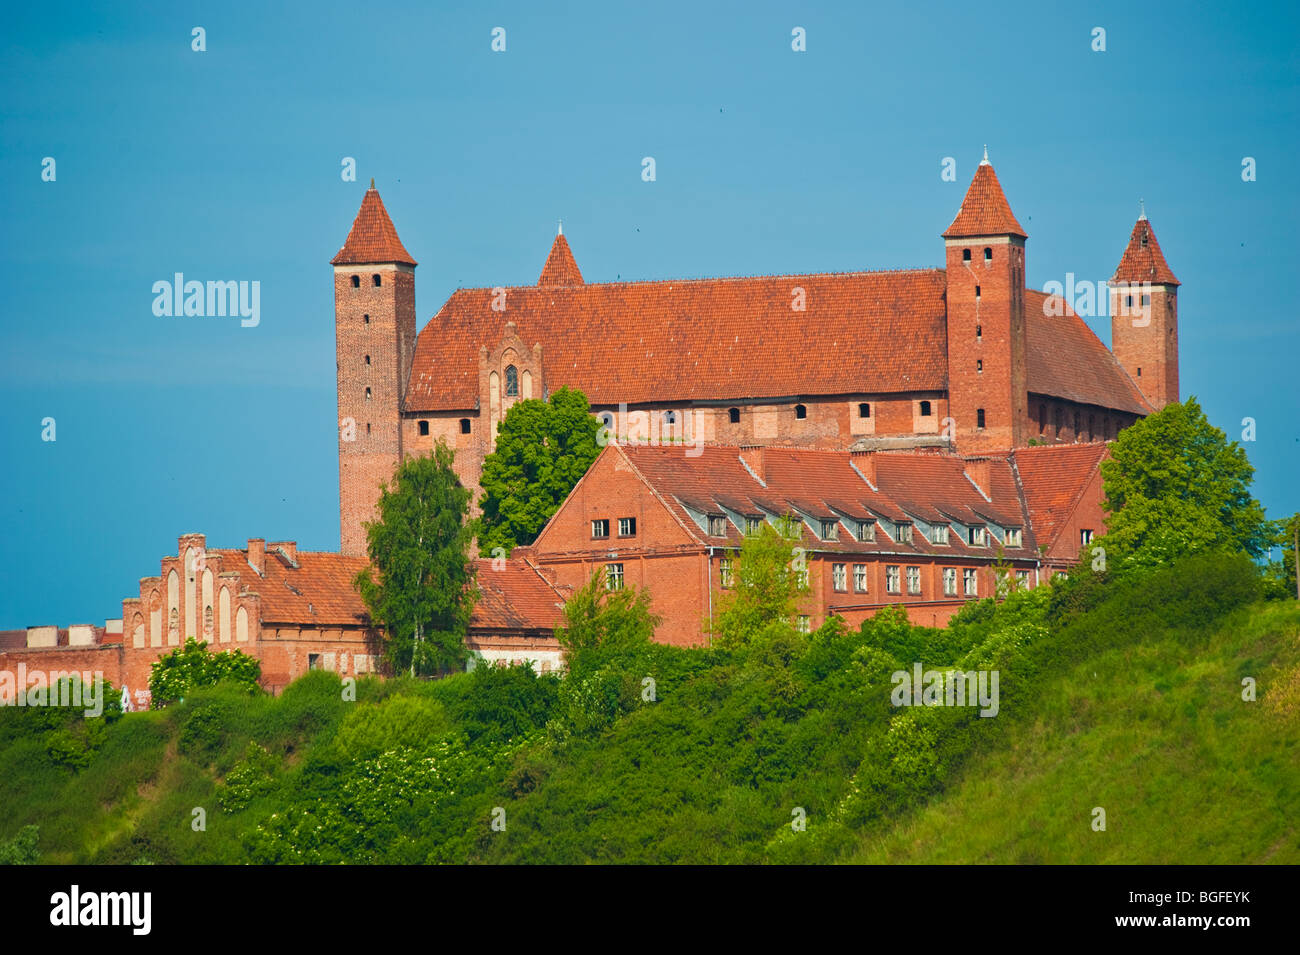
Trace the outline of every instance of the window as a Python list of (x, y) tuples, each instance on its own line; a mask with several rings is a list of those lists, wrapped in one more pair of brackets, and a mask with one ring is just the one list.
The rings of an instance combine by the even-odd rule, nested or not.
[(811, 632), (811, 623), (809, 615), (801, 615), (798, 617), (797, 628), (799, 633), (803, 634), (807, 634)]
[(987, 545), (987, 531), (985, 527), (981, 526), (975, 526), (970, 528), (969, 533), (969, 545), (976, 546), (982, 547)]
[(1045, 432), (1047, 419), (1046, 412), (1046, 407), (1045, 403), (1040, 402), (1038, 409), (1038, 428), (1040, 435)]
[(381, 276), (378, 274), (373, 274), (372, 279), (374, 287), (381, 287)]
[(836, 540), (838, 537), (838, 523), (833, 520), (821, 520), (821, 538), (824, 540)]
[(807, 415), (807, 410), (805, 405), (800, 404), (795, 406), (795, 415), (797, 419), (806, 419)]
[(1142, 304), (1144, 307), (1151, 305), (1151, 298), (1150, 294), (1142, 294)]
[(873, 542), (875, 539), (875, 521), (863, 521), (858, 524), (858, 540), (864, 542)]
[(977, 429), (985, 429), (985, 410), (981, 408), (977, 410)]
[(721, 537), (725, 537), (727, 532), (727, 523), (724, 516), (714, 515), (708, 516), (708, 532), (710, 536)]
[(859, 417), (865, 419), (870, 418), (871, 414), (871, 409), (870, 404), (865, 402), (858, 405), (858, 413)]
[(370, 401), (372, 396), (371, 388), (367, 387), (365, 389), (364, 396), (366, 401)]
[(832, 565), (833, 589), (838, 592), (843, 592), (847, 590), (847, 565), (843, 563), (836, 563)]
[(719, 573), (720, 585), (722, 589), (731, 589), (734, 583), (733, 562), (732, 558), (726, 557), (720, 558), (719, 569)]
[(518, 373), (515, 366), (509, 365), (505, 370), (506, 387), (505, 392), (507, 396), (518, 396), (519, 392), (518, 379)]
[(895, 594), (900, 593), (900, 567), (896, 565), (886, 565), (886, 589), (888, 593)]
[(984, 250), (984, 259), (986, 264), (991, 263), (993, 257), (993, 253), (991, 247), (986, 247)]
[(624, 565), (621, 563), (611, 563), (606, 565), (606, 584), (607, 590), (614, 591), (623, 589), (624, 577)]
[(1091, 440), (1095, 435), (1095, 414), (1089, 414), (1088, 419), (1087, 437)]
[(366, 432), (368, 436), (371, 432), (371, 424), (367, 422), (366, 427)]
[(636, 517), (625, 517), (619, 519), (619, 537), (630, 537), (636, 535)]
[(1010, 547), (1021, 547), (1023, 542), (1022, 535), (1022, 529), (1018, 528), (1007, 528), (1006, 533), (1005, 546)]
[(420, 420), (418, 424), (419, 436), (428, 436), (430, 432), (430, 425), (428, 420)]
[(321, 669), (321, 654), (308, 654), (308, 669), (313, 671)]
[(369, 354), (364, 356), (364, 361), (365, 365), (370, 366), (371, 362)]
[(1020, 589), (1028, 589), (1029, 585), (1029, 570), (1016, 570), (1016, 576), (1017, 584)]
[(803, 589), (809, 587), (809, 573), (808, 568), (804, 567), (796, 570), (795, 577), (798, 588)]
[(981, 297), (981, 288), (978, 284), (975, 287), (975, 298), (978, 299)]
[(932, 414), (931, 402), (927, 400), (922, 400), (919, 404), (919, 413), (921, 417), (930, 417)]
[(967, 596), (978, 596), (977, 570), (968, 568), (963, 570), (963, 576), (964, 594)]
[(953, 568), (944, 568), (942, 573), (943, 583), (943, 591), (945, 596), (956, 596), (957, 590), (956, 570)]
[(462, 434), (471, 434), (472, 428), (471, 419), (463, 418), (459, 420), (460, 432)]
[(370, 316), (367, 314), (363, 314), (363, 324), (370, 324)]
[(977, 359), (977, 374), (982, 374), (983, 366), (982, 359)]
[(863, 564), (854, 564), (854, 591), (858, 593), (867, 593), (867, 565)]
[(1142, 372), (1141, 367), (1137, 367), (1137, 377), (1141, 377), (1142, 376)]
[(1093, 536), (1093, 529), (1080, 529), (1080, 538), (1081, 546), (1085, 546), (1091, 543)]
[(909, 523), (901, 523), (897, 525), (899, 542), (912, 543), (912, 535), (913, 525)]
[(762, 522), (762, 517), (748, 516), (745, 518), (746, 534), (755, 534), (759, 532)]
[(351, 283), (353, 288), (360, 288), (360, 279), (359, 275), (352, 275), (351, 278)]
[(921, 570), (919, 566), (909, 566), (907, 569), (907, 586), (909, 595), (921, 595)]
[(672, 410), (663, 411), (663, 422), (667, 425), (675, 425), (677, 422), (676, 412)]
[(933, 543), (938, 544), (949, 544), (949, 525), (933, 525), (932, 532)]
[(1081, 430), (1081, 420), (1080, 413), (1076, 411), (1073, 415), (1073, 420), (1074, 432), (1076, 440)]
[(1131, 309), (1133, 305), (1133, 299), (1132, 295), (1127, 295), (1125, 298), (1125, 303), (1126, 309)]
[(609, 534), (609, 519), (595, 519), (591, 521), (591, 535), (593, 539), (599, 539), (608, 538)]
[(977, 324), (976, 329), (976, 338), (977, 342), (982, 341), (982, 326)]
[(964, 262), (968, 262), (971, 261), (971, 249), (967, 248), (963, 250), (963, 255), (962, 257)]
[(733, 407), (728, 410), (729, 423), (738, 424), (740, 421), (740, 409)]

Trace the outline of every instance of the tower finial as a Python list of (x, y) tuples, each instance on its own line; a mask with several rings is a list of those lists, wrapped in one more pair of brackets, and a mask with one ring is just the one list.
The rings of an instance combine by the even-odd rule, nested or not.
[(562, 236), (563, 234), (562, 219), (558, 220), (557, 232), (557, 236)]
[(989, 163), (987, 148), (987, 144), (984, 144), (983, 158), (980, 165), (989, 165)]
[(375, 182), (373, 177), (371, 177), (370, 182), (370, 189), (375, 189)]
[(1139, 199), (1140, 206), (1140, 210), (1139, 221), (1146, 221), (1147, 218), (1145, 214), (1144, 199)]

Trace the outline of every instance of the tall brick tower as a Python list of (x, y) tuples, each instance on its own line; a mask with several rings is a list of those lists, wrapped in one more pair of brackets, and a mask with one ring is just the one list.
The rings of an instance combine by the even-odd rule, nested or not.
[(335, 294), (341, 548), (344, 555), (366, 554), (365, 522), (375, 520), (381, 482), (390, 481), (402, 456), (401, 408), (415, 342), (414, 261), (401, 242), (372, 180), (342, 250), (333, 258)]
[(1112, 353), (1156, 411), (1179, 399), (1177, 312), (1177, 291), (1180, 284), (1166, 262), (1144, 210), (1133, 228), (1128, 245), (1109, 284), (1112, 327)]
[(1024, 445), (1028, 426), (1024, 299), (1026, 234), (1012, 212), (985, 152), (953, 224), (943, 233), (946, 254), (948, 378), (950, 415), (954, 419), (956, 445), (962, 453), (1005, 449)]

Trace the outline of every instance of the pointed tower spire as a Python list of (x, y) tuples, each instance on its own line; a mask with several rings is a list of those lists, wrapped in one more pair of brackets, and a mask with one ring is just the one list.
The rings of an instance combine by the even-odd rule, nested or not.
[(330, 263), (334, 265), (377, 264), (395, 263), (413, 266), (417, 264), (403, 245), (376, 189), (372, 178), (370, 187), (364, 195), (360, 208), (343, 246)]
[(1132, 231), (1129, 241), (1110, 284), (1139, 284), (1146, 283), (1176, 286), (1180, 284), (1166, 261), (1149, 221), (1143, 211)]
[(562, 230), (562, 222), (555, 239), (538, 282), (538, 286), (576, 286), (584, 284), (582, 276)]
[(1013, 235), (1026, 238), (1026, 233), (1012, 212), (992, 165), (988, 162), (987, 157), (978, 165), (977, 170), (956, 217), (948, 229), (942, 234), (944, 238), (953, 238), (979, 236)]

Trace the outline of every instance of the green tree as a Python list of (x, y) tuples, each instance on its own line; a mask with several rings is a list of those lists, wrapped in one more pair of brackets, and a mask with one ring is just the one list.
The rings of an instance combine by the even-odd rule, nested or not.
[(575, 592), (566, 603), (563, 610), (564, 624), (556, 629), (556, 637), (565, 652), (567, 662), (571, 668), (575, 659), (588, 651), (604, 650), (613, 652), (648, 645), (660, 618), (651, 612), (649, 592), (632, 587), (612, 591), (607, 588), (603, 573), (597, 572), (587, 584)]
[(744, 646), (774, 626), (791, 628), (799, 597), (808, 592), (806, 558), (799, 545), (801, 524), (787, 516), (774, 525), (763, 522), (757, 531), (746, 535), (738, 554), (734, 589), (720, 598), (713, 628), (717, 645), (724, 647)]
[(39, 842), (39, 828), (35, 825), (27, 825), (21, 829), (13, 839), (7, 842), (0, 842), (0, 865), (34, 865), (40, 862)]
[(483, 556), (494, 556), (498, 547), (507, 555), (514, 546), (531, 544), (600, 452), (601, 423), (592, 416), (584, 393), (563, 387), (546, 401), (528, 398), (511, 406), (499, 428), (494, 451), (485, 458), (480, 481), (482, 489), (479, 543)]
[(1102, 463), (1108, 531), (1094, 546), (1104, 546), (1111, 566), (1149, 566), (1169, 564), (1184, 554), (1200, 551), (1221, 551), (1261, 557), (1276, 539), (1276, 529), (1249, 491), (1254, 471), (1243, 449), (1210, 423), (1193, 396), (1185, 402), (1173, 404), (1123, 430), (1112, 445), (1110, 457)]
[(260, 692), (260, 661), (238, 650), (228, 650), (217, 653), (210, 653), (206, 644), (188, 636), (183, 646), (161, 657), (152, 663), (150, 677), (151, 707), (159, 708), (179, 700), (194, 688), (212, 686), (222, 682), (234, 684), (254, 693)]
[(466, 520), (470, 495), (452, 469), (453, 451), (440, 439), (430, 455), (407, 458), (398, 469), (393, 487), (382, 486), (378, 522), (366, 525), (371, 566), (358, 573), (354, 582), (373, 619), (386, 627), (385, 659), (394, 670), (408, 670), (412, 676), (445, 673), (462, 666), (467, 657), (464, 640), (476, 593), (473, 587), (473, 565), (467, 553), (473, 533)]

